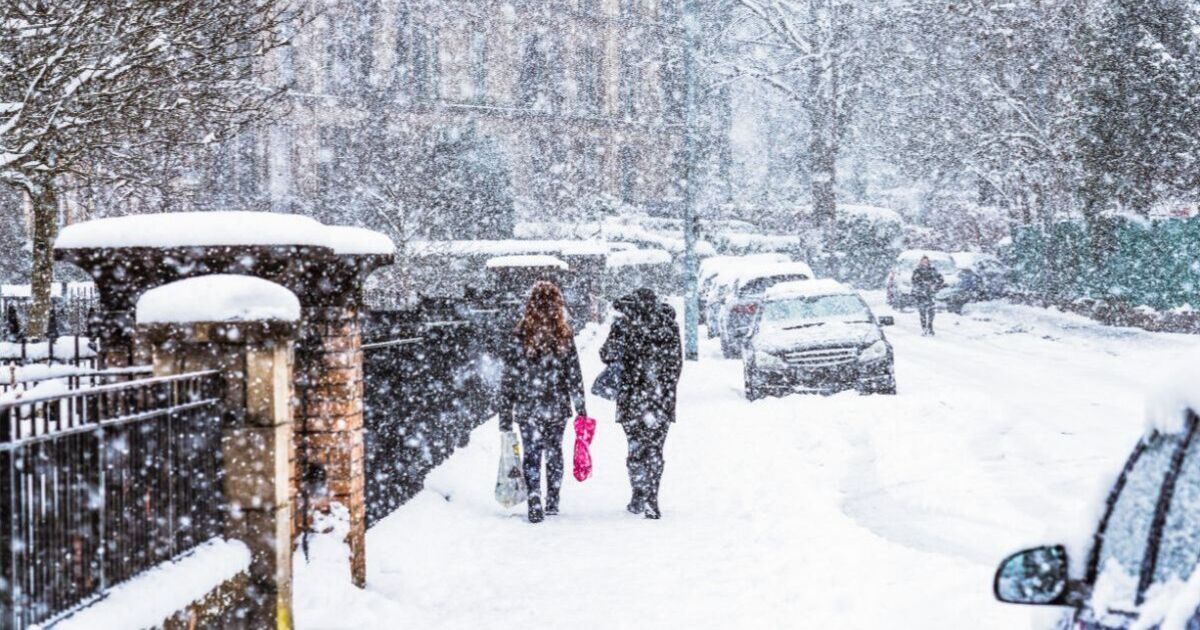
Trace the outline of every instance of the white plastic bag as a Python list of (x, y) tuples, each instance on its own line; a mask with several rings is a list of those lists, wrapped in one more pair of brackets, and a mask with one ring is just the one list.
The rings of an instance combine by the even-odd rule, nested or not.
[(521, 466), (521, 458), (520, 447), (516, 433), (510, 430), (501, 432), (501, 452), (498, 475), (495, 491), (496, 500), (506, 508), (511, 508), (527, 500), (528, 493)]

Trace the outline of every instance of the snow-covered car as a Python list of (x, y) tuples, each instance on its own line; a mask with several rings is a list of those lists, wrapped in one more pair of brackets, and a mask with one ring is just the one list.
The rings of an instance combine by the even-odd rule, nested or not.
[(720, 337), (722, 353), (725, 358), (731, 359), (740, 357), (742, 346), (755, 317), (760, 303), (770, 288), (779, 284), (810, 280), (815, 277), (810, 267), (804, 262), (789, 262), (760, 265), (755, 265), (753, 269), (740, 272), (720, 307), (719, 324), (718, 333)]
[(780, 284), (767, 291), (755, 316), (743, 359), (746, 398), (755, 400), (767, 395), (794, 392), (832, 393), (852, 389), (865, 393), (896, 394), (893, 348), (880, 327), (895, 324), (892, 317), (876, 317), (861, 296), (851, 288), (830, 279)]
[(993, 255), (969, 252), (957, 252), (951, 255), (958, 269), (957, 282), (939, 292), (936, 298), (948, 310), (955, 313), (961, 313), (965, 305), (972, 302), (1001, 298), (1008, 294), (1008, 275), (1006, 267)]
[[(720, 294), (725, 284), (734, 281), (736, 272), (756, 264), (787, 263), (792, 259), (787, 255), (778, 253), (762, 253), (739, 256), (714, 256), (701, 261), (698, 274), (700, 309), (700, 324), (710, 323), (709, 313), (718, 311), (722, 297)], [(715, 326), (710, 324), (709, 337), (716, 336)]]
[(1066, 545), (1039, 546), (1012, 555), (1000, 564), (993, 586), (996, 599), (1007, 603), (1070, 607), (1068, 627), (1083, 630), (1123, 630), (1134, 627), (1183, 630), (1200, 627), (1200, 439), (1196, 412), (1177, 413), (1176, 426), (1155, 425), (1135, 446), (1115, 484), (1109, 490), (1098, 525), (1081, 567), (1081, 577), (1072, 576), (1073, 565)]
[(950, 253), (930, 250), (908, 250), (899, 254), (889, 273), (887, 281), (887, 303), (895, 309), (905, 308), (913, 304), (911, 279), (914, 271), (923, 257), (929, 257), (933, 266), (945, 278), (946, 288), (939, 296), (939, 300), (951, 293), (946, 289), (953, 289), (959, 281), (959, 269)]

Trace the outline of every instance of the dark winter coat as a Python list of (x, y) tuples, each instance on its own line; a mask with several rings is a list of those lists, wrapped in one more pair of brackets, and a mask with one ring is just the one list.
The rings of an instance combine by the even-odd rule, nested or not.
[(945, 285), (945, 281), (942, 275), (932, 265), (928, 266), (922, 266), (918, 265), (914, 271), (912, 277), (912, 294), (914, 298), (920, 301), (932, 301), (934, 297)]
[(505, 351), (499, 414), (501, 429), (510, 430), (513, 420), (522, 423), (533, 422), (544, 428), (554, 424), (565, 423), (572, 415), (572, 407), (579, 416), (586, 413), (584, 386), (577, 350), (573, 339), (564, 355), (552, 353), (534, 357), (528, 355), (520, 338), (515, 334)]
[(614, 306), (621, 315), (614, 323), (608, 338), (601, 349), (601, 358), (606, 363), (621, 362), (622, 368), (616, 401), (617, 407), (617, 421), (626, 426), (639, 422), (651, 425), (675, 421), (678, 384), (682, 367), (682, 347), (674, 309), (658, 300), (651, 290), (642, 289), (618, 301)]

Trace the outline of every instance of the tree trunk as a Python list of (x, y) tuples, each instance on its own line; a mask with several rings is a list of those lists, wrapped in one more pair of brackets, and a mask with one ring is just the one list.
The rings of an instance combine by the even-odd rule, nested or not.
[(836, 217), (836, 196), (835, 192), (836, 176), (836, 142), (824, 124), (812, 131), (810, 177), (814, 220), (820, 224), (832, 223)]
[(41, 337), (46, 333), (51, 305), (51, 285), (53, 281), (53, 246), (57, 230), (58, 198), (53, 181), (48, 180), (41, 183), (31, 196), (32, 204), (32, 246), (31, 301), (25, 333), (29, 337)]

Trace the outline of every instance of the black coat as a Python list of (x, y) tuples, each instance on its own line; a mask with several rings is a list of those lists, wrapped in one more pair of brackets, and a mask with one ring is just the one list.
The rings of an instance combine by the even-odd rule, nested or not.
[(914, 271), (912, 277), (912, 294), (917, 300), (931, 301), (934, 297), (945, 285), (945, 281), (942, 275), (931, 265), (926, 267), (918, 266)]
[(625, 426), (641, 422), (650, 425), (676, 421), (677, 388), (682, 368), (682, 346), (673, 308), (658, 301), (652, 292), (640, 290), (634, 294), (618, 301), (614, 306), (621, 314), (614, 323), (608, 337), (601, 350), (601, 358), (606, 363), (620, 362), (622, 367), (617, 396), (617, 421)]
[(583, 380), (577, 350), (573, 339), (564, 355), (550, 353), (532, 358), (525, 351), (522, 341), (515, 334), (505, 350), (499, 414), (501, 429), (510, 430), (513, 420), (523, 423), (532, 422), (544, 427), (565, 422), (572, 416), (572, 406), (578, 415), (587, 413)]

